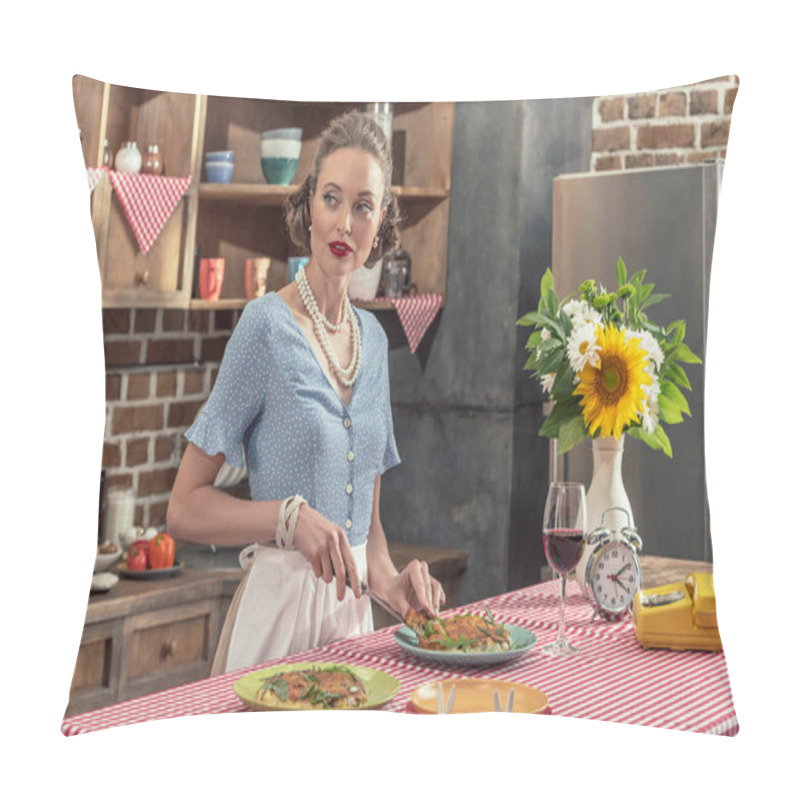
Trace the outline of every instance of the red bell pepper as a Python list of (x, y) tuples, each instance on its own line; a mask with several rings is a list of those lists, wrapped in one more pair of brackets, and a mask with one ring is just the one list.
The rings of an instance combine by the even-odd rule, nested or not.
[(150, 540), (149, 549), (150, 568), (154, 569), (165, 569), (173, 566), (175, 558), (175, 540), (165, 532), (158, 534)]
[(148, 555), (146, 550), (139, 546), (139, 542), (135, 542), (130, 548), (127, 559), (127, 568), (132, 571), (146, 570), (148, 563)]

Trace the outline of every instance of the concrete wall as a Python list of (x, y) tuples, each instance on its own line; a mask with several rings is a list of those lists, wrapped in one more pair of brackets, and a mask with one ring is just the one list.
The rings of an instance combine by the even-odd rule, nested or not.
[(549, 443), (536, 435), (542, 418), (542, 396), (524, 371), (526, 333), (515, 324), (520, 315), (536, 305), (541, 275), (551, 262), (552, 178), (561, 173), (587, 170), (590, 160), (592, 99), (569, 100), (461, 103), (456, 108), (448, 255), (447, 303), (415, 355), (409, 353), (395, 317), (382, 315), (391, 343), (390, 370), (395, 431), (403, 464), (384, 475), (381, 503), (382, 518), (390, 539), (436, 543), (469, 550), (470, 560), (459, 598), (450, 598), (449, 604), (471, 601), (537, 580), (544, 560), (539, 529), (547, 486)]

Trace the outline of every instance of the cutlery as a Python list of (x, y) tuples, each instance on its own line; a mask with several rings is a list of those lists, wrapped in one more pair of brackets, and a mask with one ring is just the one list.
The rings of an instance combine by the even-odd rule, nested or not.
[[(510, 690), (507, 700), (505, 711), (507, 713), (512, 713), (514, 701), (514, 690), (513, 686)], [(494, 704), (496, 712), (503, 712), (502, 706), (499, 693), (496, 688), (494, 691)]]
[(443, 685), (440, 681), (437, 686), (437, 714), (450, 714), (454, 704), (456, 685), (452, 684), (449, 691), (447, 700), (445, 705), (443, 693)]
[[(361, 591), (385, 611), (394, 619), (404, 625), (406, 624), (406, 620), (397, 611), (378, 595), (371, 591), (362, 579), (360, 582)], [(347, 584), (352, 590), (352, 587), (349, 575), (347, 577)]]

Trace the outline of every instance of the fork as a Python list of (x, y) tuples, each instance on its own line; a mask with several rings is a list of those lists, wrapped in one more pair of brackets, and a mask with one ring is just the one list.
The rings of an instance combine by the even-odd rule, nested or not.
[[(514, 701), (514, 688), (512, 687), (509, 693), (506, 704), (505, 712), (508, 713), (512, 712)], [(496, 712), (503, 712), (502, 706), (499, 693), (496, 688), (494, 691), (494, 704)]]
[(447, 700), (445, 705), (443, 691), (443, 683), (439, 682), (437, 686), (437, 714), (450, 714), (454, 704), (456, 684), (451, 685)]

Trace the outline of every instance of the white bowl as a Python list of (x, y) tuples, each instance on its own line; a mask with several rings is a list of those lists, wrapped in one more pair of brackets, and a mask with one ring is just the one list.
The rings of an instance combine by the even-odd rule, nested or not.
[(110, 553), (97, 553), (93, 572), (96, 573), (102, 572), (108, 569), (119, 560), (122, 554), (122, 547), (117, 546), (114, 552)]
[(262, 139), (261, 144), (261, 158), (282, 158), (297, 159), (301, 151), (302, 142), (288, 139)]

